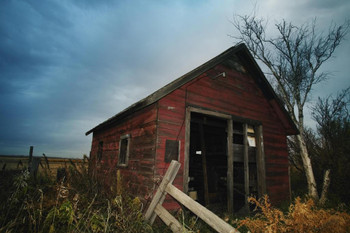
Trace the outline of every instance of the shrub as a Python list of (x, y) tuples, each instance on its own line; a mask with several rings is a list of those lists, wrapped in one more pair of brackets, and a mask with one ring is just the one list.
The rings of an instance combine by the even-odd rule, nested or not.
[(291, 204), (287, 213), (285, 213), (271, 206), (267, 196), (262, 197), (259, 201), (254, 198), (249, 198), (249, 202), (255, 204), (257, 214), (253, 217), (246, 218), (240, 221), (239, 228), (247, 227), (252, 232), (350, 232), (350, 215), (344, 212), (336, 211), (332, 209), (318, 209), (313, 200), (309, 199), (303, 202), (300, 198), (296, 198), (294, 204)]
[(69, 201), (65, 201), (59, 208), (55, 207), (52, 208), (49, 212), (44, 222), (42, 232), (47, 232), (51, 233), (56, 232), (69, 232), (72, 228), (72, 224), (74, 217), (74, 213), (72, 205)]

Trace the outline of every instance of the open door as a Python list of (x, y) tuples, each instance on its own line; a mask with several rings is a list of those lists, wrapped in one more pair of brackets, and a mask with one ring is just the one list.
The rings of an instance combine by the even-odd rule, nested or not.
[(184, 172), (184, 191), (194, 199), (214, 212), (245, 213), (249, 213), (249, 206), (247, 200), (248, 196), (254, 195), (260, 197), (266, 192), (265, 177), (265, 166), (261, 123), (255, 121), (239, 118), (229, 115), (202, 109), (188, 107), (186, 117), (185, 167)]
[(190, 196), (203, 205), (214, 211), (227, 211), (226, 203), (227, 205), (227, 120), (211, 116), (198, 113), (191, 113), (190, 140), (189, 165), (189, 178), (188, 189)]

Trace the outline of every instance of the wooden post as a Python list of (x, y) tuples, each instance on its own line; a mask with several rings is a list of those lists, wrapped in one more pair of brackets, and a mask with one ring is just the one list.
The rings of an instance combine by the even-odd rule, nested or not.
[(189, 169), (190, 151), (190, 133), (191, 115), (191, 111), (189, 107), (186, 108), (185, 127), (185, 143), (184, 160), (183, 179), (183, 187), (184, 193), (188, 194), (189, 173)]
[(288, 175), (289, 189), (289, 200), (291, 204), (292, 202), (292, 197), (291, 182), (291, 168), (289, 164), (288, 166)]
[(121, 195), (122, 193), (122, 180), (120, 172), (120, 169), (118, 169), (117, 172), (117, 195)]
[(234, 169), (234, 161), (233, 156), (234, 158), (233, 149), (233, 122), (231, 118), (229, 121), (228, 119), (227, 142), (228, 153), (227, 162), (227, 195), (228, 213), (233, 213), (234, 191), (233, 187), (234, 185), (234, 179), (233, 175)]
[(165, 189), (168, 184), (173, 182), (179, 169), (181, 165), (180, 163), (174, 160), (172, 160), (164, 177), (159, 187), (152, 200), (148, 209), (145, 214), (145, 220), (150, 222), (152, 225), (157, 215), (154, 211), (156, 207), (158, 204), (162, 204), (165, 198), (166, 194)]
[(29, 155), (28, 166), (29, 172), (32, 172), (32, 167), (33, 153), (33, 146), (30, 146)]
[(248, 135), (247, 130), (248, 132), (248, 127), (246, 123), (244, 124), (243, 125), (243, 136), (244, 154), (244, 179), (245, 197), (245, 201), (246, 209), (248, 206), (249, 186), (249, 165), (248, 144)]
[(33, 146), (30, 146), (29, 155), (29, 163), (33, 162), (32, 161), (33, 153)]
[(255, 127), (256, 148), (257, 171), (258, 189), (258, 193), (259, 197), (262, 197), (266, 192), (266, 184), (265, 165), (265, 157), (264, 152), (263, 139), (262, 126), (260, 125)]
[(199, 128), (201, 143), (201, 149), (202, 155), (201, 153), (202, 161), (203, 180), (204, 193), (205, 205), (208, 206), (209, 204), (209, 197), (208, 182), (207, 169), (206, 154), (206, 150), (204, 133), (203, 124), (201, 124), (200, 123)]

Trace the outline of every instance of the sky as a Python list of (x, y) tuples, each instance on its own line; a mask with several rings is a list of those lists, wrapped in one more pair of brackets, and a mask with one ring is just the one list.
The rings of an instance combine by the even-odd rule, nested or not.
[[(250, 15), (255, 9), (256, 15), (266, 18), (271, 25), (283, 19), (290, 21), (297, 25), (316, 18), (320, 30), (327, 30), (331, 22), (341, 24), (349, 18), (350, 0), (254, 0), (215, 0), (115, 1), (77, 1), (57, 0), (37, 1), (1, 0), (0, 5), (0, 155), (28, 155), (30, 146), (34, 146), (34, 156), (41, 156), (43, 152), (47, 156), (80, 158), (85, 154), (89, 155), (91, 147), (91, 135), (85, 137), (85, 132), (134, 103), (238, 43), (228, 35), (237, 35), (232, 23), (233, 15)], [(333, 58), (321, 68), (331, 73), (329, 80), (315, 87), (310, 101), (315, 101), (318, 96), (325, 97), (350, 85), (350, 37), (349, 34), (334, 54)], [(306, 123), (310, 125), (315, 124), (308, 118)]]

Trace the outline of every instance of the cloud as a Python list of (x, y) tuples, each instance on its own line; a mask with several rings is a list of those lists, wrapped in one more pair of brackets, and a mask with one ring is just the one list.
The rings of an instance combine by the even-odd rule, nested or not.
[[(232, 33), (233, 27), (229, 21), (234, 13), (243, 14), (251, 12), (255, 2), (233, 0), (219, 3), (213, 0), (203, 1), (73, 1), (59, 0), (42, 2), (24, 1), (0, 1), (0, 127), (0, 154), (27, 154), (29, 145), (35, 145), (35, 151), (39, 156), (43, 151), (48, 155), (80, 156), (84, 153), (89, 154), (91, 138), (83, 136), (86, 131), (173, 80), (200, 65), (233, 45), (233, 40), (226, 35)], [(325, 9), (326, 2), (313, 5), (314, 1), (290, 3), (270, 0), (258, 2), (261, 12), (270, 12), (272, 18), (287, 16), (294, 19), (307, 11), (317, 14)], [(347, 2), (338, 2), (333, 8), (345, 15), (349, 5)], [(334, 14), (336, 19), (343, 18), (334, 11), (327, 12), (327, 16)]]

